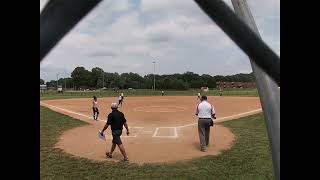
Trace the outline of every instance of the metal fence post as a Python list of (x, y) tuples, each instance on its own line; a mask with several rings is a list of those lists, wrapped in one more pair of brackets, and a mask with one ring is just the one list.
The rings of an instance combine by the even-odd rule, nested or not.
[[(273, 164), (274, 168), (275, 174), (276, 179), (280, 179), (280, 92), (279, 88), (275, 82), (260, 68), (253, 62), (255, 61), (250, 60), (251, 64), (256, 80), (258, 91), (261, 101), (262, 108), (264, 113), (268, 134), (269, 139), (272, 151)], [(231, 0), (236, 14), (257, 34), (261, 39), (259, 32), (246, 0)]]

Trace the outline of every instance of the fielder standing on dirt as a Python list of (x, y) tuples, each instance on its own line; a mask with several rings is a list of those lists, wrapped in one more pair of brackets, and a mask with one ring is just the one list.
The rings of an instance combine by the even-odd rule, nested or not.
[(216, 119), (215, 115), (215, 111), (213, 106), (207, 101), (207, 96), (202, 96), (200, 100), (202, 101), (198, 104), (196, 111), (196, 115), (198, 116), (198, 130), (200, 142), (200, 145), (201, 151), (205, 152), (207, 150), (209, 143), (210, 130), (210, 126), (213, 126), (214, 121), (213, 123), (212, 117), (214, 119)]
[(126, 134), (129, 135), (129, 129), (124, 114), (118, 110), (118, 104), (116, 103), (112, 103), (111, 106), (112, 112), (108, 115), (108, 119), (106, 124), (103, 129), (100, 133), (103, 137), (104, 131), (108, 128), (109, 124), (111, 127), (113, 139), (112, 142), (112, 146), (110, 152), (107, 152), (106, 155), (108, 158), (112, 158), (112, 155), (115, 149), (115, 148), (117, 144), (124, 158), (123, 160), (124, 162), (128, 162), (128, 158), (126, 154), (125, 149), (123, 145), (120, 137), (122, 134), (122, 130), (124, 125), (127, 131)]
[(92, 110), (93, 108), (93, 118), (94, 120), (98, 120), (99, 110), (97, 106), (98, 102), (97, 101), (97, 97), (95, 96), (93, 96), (93, 105)]
[(122, 104), (121, 105), (122, 108), (123, 98), (124, 100), (124, 95), (125, 94), (121, 93), (118, 99), (118, 105)]

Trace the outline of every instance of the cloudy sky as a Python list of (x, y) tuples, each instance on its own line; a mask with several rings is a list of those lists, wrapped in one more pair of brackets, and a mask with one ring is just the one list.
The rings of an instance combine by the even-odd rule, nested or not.
[[(107, 72), (134, 72), (143, 75), (154, 72), (152, 61), (156, 61), (156, 74), (165, 74), (180, 73), (191, 71), (199, 74), (222, 75), (227, 75), (239, 73), (248, 73), (252, 71), (248, 58), (207, 16), (192, 0), (104, 0), (88, 15), (66, 36), (60, 42), (47, 56), (40, 65), (40, 77), (47, 81), (56, 78), (57, 74), (61, 77), (68, 77), (75, 67), (82, 66), (90, 70), (94, 67), (100, 67)], [(247, 0), (263, 40), (280, 56), (280, 0)], [(47, 0), (40, 0), (40, 11), (46, 5)], [(231, 8), (231, 0), (225, 0)]]

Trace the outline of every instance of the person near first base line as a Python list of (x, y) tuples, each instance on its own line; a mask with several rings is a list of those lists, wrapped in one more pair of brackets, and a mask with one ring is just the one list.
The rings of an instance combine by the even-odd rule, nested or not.
[(213, 126), (214, 123), (212, 119), (216, 119), (215, 115), (215, 111), (213, 106), (207, 101), (207, 96), (202, 96), (200, 100), (201, 100), (196, 109), (196, 113), (195, 113), (198, 117), (198, 131), (200, 142), (200, 150), (204, 152), (207, 150), (209, 144), (210, 130), (210, 126)]
[(93, 107), (92, 105), (93, 113), (93, 118), (94, 120), (98, 120), (99, 112), (98, 106), (97, 103), (98, 105), (97, 97), (95, 96), (93, 96)]

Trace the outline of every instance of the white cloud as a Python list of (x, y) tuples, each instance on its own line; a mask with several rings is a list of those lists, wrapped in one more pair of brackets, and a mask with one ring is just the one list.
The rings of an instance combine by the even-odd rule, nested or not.
[(109, 3), (109, 5), (113, 6), (109, 9), (111, 9), (116, 12), (121, 12), (129, 10), (130, 6), (131, 8), (131, 3), (130, 1), (132, 0), (118, 0), (114, 1), (108, 1), (113, 3)]
[[(162, 15), (170, 13), (175, 14), (187, 14), (196, 15), (193, 13), (200, 11), (201, 11), (197, 4), (192, 0), (141, 0), (141, 10), (144, 12), (152, 13), (153, 12), (161, 13)], [(225, 2), (230, 6), (231, 6), (231, 0), (222, 0)]]
[(274, 16), (279, 17), (280, 13), (280, 0), (250, 0), (246, 1), (248, 2), (250, 9), (251, 10), (253, 15), (257, 18), (264, 18), (270, 16)]
[(184, 10), (186, 11), (192, 9), (197, 4), (192, 0), (141, 0), (141, 10), (144, 12), (162, 12), (166, 13), (167, 12), (171, 12), (175, 10), (179, 10), (177, 11)]
[[(104, 0), (69, 33), (50, 53), (41, 64), (40, 70), (40, 75), (46, 80), (55, 79), (56, 73), (60, 73), (65, 71), (70, 74), (73, 69), (78, 66), (83, 66), (90, 70), (94, 67), (100, 67), (109, 72), (135, 72), (144, 75), (153, 71), (152, 61), (157, 60), (156, 71), (161, 74), (180, 73), (187, 71), (192, 71), (200, 74), (225, 75), (251, 71), (250, 62), (246, 56), (207, 16), (192, 0), (140, 0), (142, 2), (129, 0)], [(264, 40), (276, 51), (280, 51), (280, 39), (278, 35), (273, 36), (270, 28), (279, 27), (274, 25), (279, 17), (277, 15), (266, 20), (265, 16), (258, 15), (256, 20)], [(258, 3), (254, 1), (252, 9), (264, 8)], [(263, 10), (267, 14), (271, 12), (270, 6), (264, 6), (270, 9)], [(231, 6), (231, 1), (227, 1), (229, 6)], [(40, 5), (46, 1), (40, 1)]]
[(124, 54), (133, 55), (143, 55), (147, 54), (150, 50), (148, 46), (144, 45), (140, 45), (142, 44), (138, 45), (134, 45), (126, 46), (123, 50), (122, 52), (126, 53)]
[(170, 41), (171, 40), (189, 39), (193, 38), (198, 39), (202, 37), (211, 36), (220, 31), (214, 24), (202, 24), (195, 19), (191, 18), (188, 18), (184, 16), (179, 16), (173, 20), (167, 19), (151, 24), (145, 28), (144, 33), (150, 38), (157, 40), (157, 39)]

